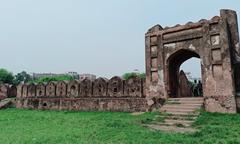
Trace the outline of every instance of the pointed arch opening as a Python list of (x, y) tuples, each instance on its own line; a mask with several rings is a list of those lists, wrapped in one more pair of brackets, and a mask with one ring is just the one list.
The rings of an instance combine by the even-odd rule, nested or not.
[[(168, 96), (171, 97), (175, 98), (184, 97), (191, 97), (202, 96), (202, 82), (200, 78), (202, 77), (202, 74), (200, 74), (200, 77), (191, 79), (189, 77), (189, 73), (182, 70), (180, 68), (183, 63), (191, 59), (191, 58), (195, 58), (200, 59), (200, 58), (199, 54), (194, 51), (189, 50), (185, 49), (182, 49), (172, 54), (168, 59), (168, 71), (167, 73), (168, 75), (167, 79), (168, 83), (167, 88), (168, 86)], [(199, 62), (199, 66), (201, 70), (201, 65)], [(191, 65), (188, 66), (191, 67)]]

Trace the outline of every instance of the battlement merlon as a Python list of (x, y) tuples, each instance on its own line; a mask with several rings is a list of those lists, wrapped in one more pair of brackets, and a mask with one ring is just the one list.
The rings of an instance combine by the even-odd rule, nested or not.
[[(238, 25), (237, 20), (237, 15), (235, 11), (227, 9), (221, 9), (220, 12), (220, 16), (215, 16), (210, 19), (211, 20), (202, 19), (197, 22), (187, 22), (187, 23), (183, 25), (177, 24), (175, 26), (169, 27), (167, 26), (163, 28), (162, 26), (158, 24), (149, 29), (145, 35), (146, 36), (153, 36), (160, 35), (164, 34), (177, 32), (186, 30), (193, 29), (201, 27), (205, 24), (213, 24), (218, 23), (220, 19), (224, 19), (227, 20), (227, 21), (230, 26), (234, 25)], [(236, 32), (238, 35), (238, 29), (234, 29)]]

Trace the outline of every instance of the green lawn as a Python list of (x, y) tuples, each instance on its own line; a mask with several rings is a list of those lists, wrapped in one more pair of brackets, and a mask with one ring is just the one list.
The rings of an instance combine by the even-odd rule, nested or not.
[(0, 110), (0, 144), (79, 144), (100, 144), (129, 144), (166, 144), (173, 143), (184, 144), (195, 143), (193, 144), (205, 143), (209, 144), (216, 143), (222, 144), (227, 143), (231, 144), (240, 143), (240, 115), (230, 115), (203, 113), (194, 125), (200, 129), (199, 132), (192, 134), (175, 134), (152, 131), (142, 126), (141, 123), (151, 121), (157, 113), (147, 113), (137, 116), (133, 116), (128, 113), (93, 112), (85, 112), (43, 111), (29, 110), (7, 109), (5, 110)]

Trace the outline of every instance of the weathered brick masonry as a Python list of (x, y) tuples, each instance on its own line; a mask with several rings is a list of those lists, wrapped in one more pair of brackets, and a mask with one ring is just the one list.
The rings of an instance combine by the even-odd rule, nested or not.
[(0, 84), (0, 100), (2, 100), (6, 98), (13, 97), (15, 97), (17, 93), (17, 88), (15, 86), (6, 84)]
[(17, 107), (20, 108), (44, 109), (63, 110), (70, 110), (93, 111), (124, 111), (128, 112), (139, 111), (144, 111), (148, 110), (147, 102), (146, 102), (144, 90), (145, 88), (144, 86), (145, 80), (138, 77), (133, 77), (127, 81), (123, 80), (119, 77), (114, 77), (109, 80), (103, 78), (99, 78), (94, 81), (93, 82), (87, 79), (80, 82), (76, 80), (67, 82), (67, 81), (54, 82), (50, 82), (46, 84), (40, 84), (18, 85), (17, 102)]
[(239, 101), (236, 106), (236, 98), (239, 99), (236, 93), (240, 91), (240, 51), (237, 18), (236, 12), (231, 10), (220, 10), (220, 16), (214, 16), (212, 19), (208, 20), (203, 19), (195, 23), (189, 22), (184, 25), (177, 25), (173, 27), (168, 27), (162, 28), (159, 24), (153, 27), (145, 34), (146, 42), (146, 78), (147, 98), (156, 97), (166, 99), (170, 97), (182, 97), (178, 95), (179, 81), (178, 83), (179, 69), (183, 62), (193, 57), (199, 58), (201, 61), (202, 79), (203, 89), (203, 94), (205, 102), (205, 110), (212, 112), (236, 113), (236, 108), (239, 107)]

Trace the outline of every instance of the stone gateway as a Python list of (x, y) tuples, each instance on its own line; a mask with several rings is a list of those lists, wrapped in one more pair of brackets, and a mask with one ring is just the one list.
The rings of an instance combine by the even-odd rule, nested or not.
[(210, 112), (236, 113), (239, 101), (237, 94), (240, 88), (239, 86), (240, 52), (237, 18), (236, 12), (231, 10), (220, 10), (220, 16), (215, 16), (210, 20), (203, 19), (196, 23), (190, 22), (184, 25), (177, 25), (173, 27), (168, 27), (162, 28), (159, 24), (153, 27), (145, 34), (146, 42), (146, 77), (147, 97), (158, 97), (164, 99), (178, 97), (179, 81), (178, 83), (179, 69), (180, 65), (187, 60), (193, 57), (201, 59), (202, 79), (203, 93), (205, 109)]
[[(99, 78), (94, 81), (86, 79), (81, 81), (61, 82), (50, 82), (47, 84), (41, 84), (19, 85), (17, 91), (17, 108), (48, 109), (67, 110), (106, 111), (126, 111), (130, 112), (137, 111), (146, 111), (161, 107), (164, 102), (170, 98), (192, 97), (192, 93), (186, 92), (190, 89), (187, 85), (187, 80), (184, 73), (180, 74), (180, 65), (187, 60), (193, 57), (201, 59), (202, 83), (201, 82), (205, 109), (210, 112), (236, 113), (240, 106), (240, 49), (238, 28), (236, 12), (231, 10), (220, 10), (220, 16), (215, 16), (209, 20), (203, 19), (197, 22), (189, 22), (184, 25), (177, 24), (176, 26), (163, 28), (162, 26), (156, 25), (148, 30), (145, 35), (146, 65), (146, 79), (141, 79), (138, 77), (134, 77), (128, 80), (124, 80), (117, 76), (108, 80), (104, 78)], [(6, 87), (1, 87), (1, 97), (6, 96), (2, 93), (6, 91)]]

